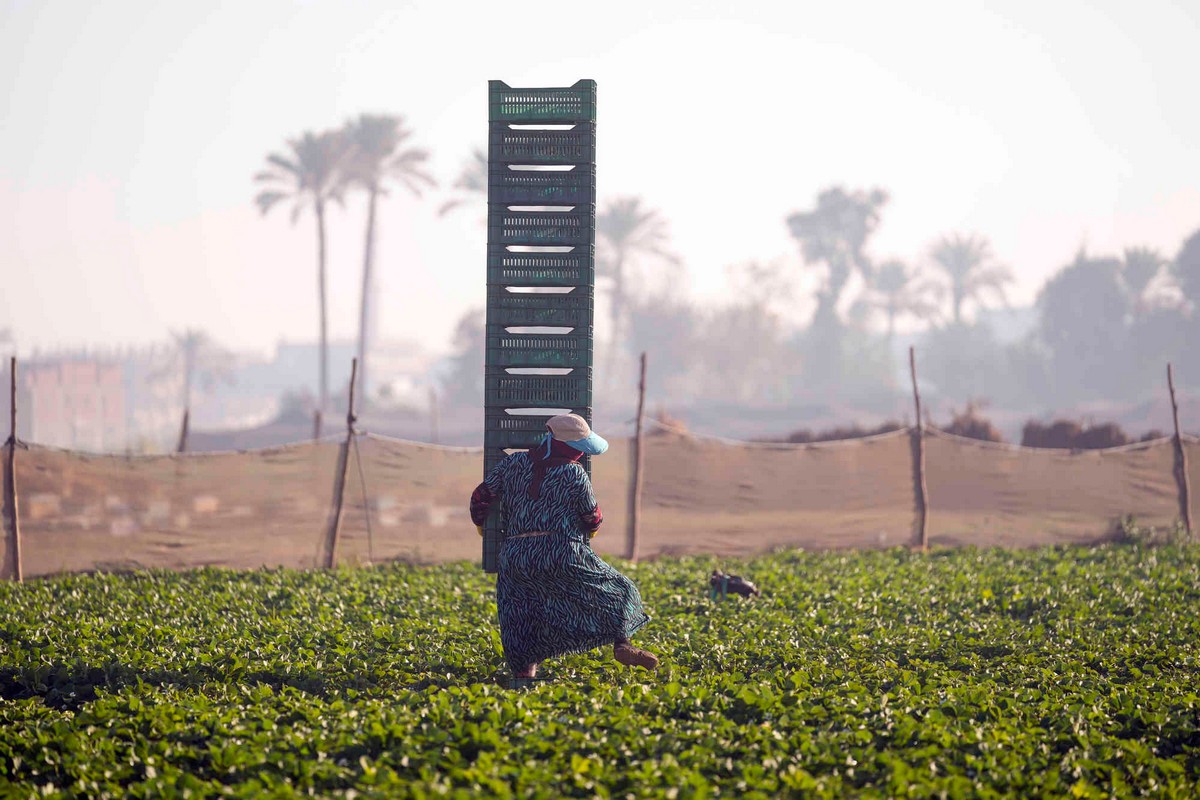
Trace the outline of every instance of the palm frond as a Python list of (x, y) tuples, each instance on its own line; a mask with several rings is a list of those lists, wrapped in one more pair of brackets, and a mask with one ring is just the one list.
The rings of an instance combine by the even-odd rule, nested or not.
[(265, 215), (279, 202), (287, 198), (287, 194), (277, 191), (264, 191), (255, 196), (255, 201), (261, 214)]
[(437, 214), (439, 217), (444, 216), (453, 210), (465, 204), (465, 200), (461, 198), (456, 198), (445, 202), (438, 209)]
[(1136, 298), (1140, 298), (1169, 261), (1155, 248), (1140, 246), (1125, 249), (1121, 274), (1125, 283)]
[(297, 164), (280, 155), (272, 153), (267, 156), (267, 161), (284, 171), (293, 175), (300, 175), (302, 171), (301, 167)]

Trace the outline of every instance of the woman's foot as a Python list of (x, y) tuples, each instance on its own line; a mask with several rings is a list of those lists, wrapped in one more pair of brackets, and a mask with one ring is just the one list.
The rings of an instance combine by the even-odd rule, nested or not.
[(638, 666), (652, 670), (656, 668), (659, 662), (658, 657), (651, 653), (636, 647), (627, 641), (614, 644), (614, 657), (618, 662), (627, 666)]
[(536, 677), (538, 664), (534, 663), (522, 670), (515, 673), (514, 677), (521, 679), (531, 679)]

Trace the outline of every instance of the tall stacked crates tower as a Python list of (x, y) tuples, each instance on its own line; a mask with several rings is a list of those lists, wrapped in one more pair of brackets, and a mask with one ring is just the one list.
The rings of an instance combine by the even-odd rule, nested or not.
[[(489, 81), (489, 144), (484, 466), (485, 475), (511, 451), (533, 447), (543, 437), (547, 418), (566, 409), (591, 421), (595, 266), (596, 148), (596, 83), (590, 79), (562, 88), (513, 88), (500, 81)], [(484, 571), (495, 572), (506, 525), (501, 512), (494, 513), (485, 526), (482, 558)], [(590, 475), (590, 458), (583, 463)]]

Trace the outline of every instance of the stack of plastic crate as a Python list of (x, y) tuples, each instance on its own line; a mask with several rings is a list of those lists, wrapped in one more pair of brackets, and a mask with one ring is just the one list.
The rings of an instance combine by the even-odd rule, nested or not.
[[(595, 279), (596, 125), (596, 84), (591, 79), (563, 88), (513, 88), (500, 81), (489, 81), (489, 156), (486, 344), (485, 367), (485, 474), (510, 452), (531, 447), (543, 437), (547, 417), (567, 410), (591, 420), (594, 288)], [(484, 530), (483, 568), (495, 573), (496, 559), (505, 531), (502, 515), (494, 513)]]

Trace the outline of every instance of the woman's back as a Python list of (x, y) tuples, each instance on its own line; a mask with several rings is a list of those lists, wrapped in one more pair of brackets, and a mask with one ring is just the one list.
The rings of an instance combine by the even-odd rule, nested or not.
[(489, 488), (502, 499), (504, 529), (508, 537), (536, 531), (559, 533), (587, 538), (581, 524), (581, 518), (590, 514), (597, 505), (588, 476), (581, 464), (573, 462), (547, 468), (537, 499), (531, 499), (529, 490), (533, 479), (533, 465), (528, 452), (519, 452), (507, 457), (489, 478)]

